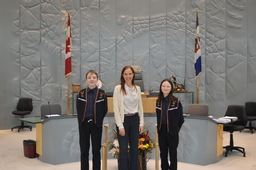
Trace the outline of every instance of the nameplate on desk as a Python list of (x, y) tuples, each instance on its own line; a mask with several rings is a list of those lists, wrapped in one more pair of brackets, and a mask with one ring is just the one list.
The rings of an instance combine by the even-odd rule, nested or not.
[(61, 115), (58, 114), (53, 114), (49, 115), (45, 115), (45, 117), (49, 118), (50, 117), (56, 117)]

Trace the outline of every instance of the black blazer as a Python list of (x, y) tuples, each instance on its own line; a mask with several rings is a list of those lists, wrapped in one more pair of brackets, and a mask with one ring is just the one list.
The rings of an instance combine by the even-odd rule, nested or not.
[[(182, 104), (181, 104), (179, 99), (178, 98), (174, 98), (174, 100), (170, 102), (169, 103), (166, 116), (167, 120), (167, 131), (173, 136), (178, 134), (182, 125), (184, 122), (183, 111)], [(158, 102), (156, 102), (156, 107), (157, 121), (157, 125), (159, 131), (161, 129), (162, 119), (162, 101)]]
[[(95, 124), (99, 127), (102, 126), (104, 117), (108, 111), (107, 97), (105, 91), (97, 88), (96, 99), (95, 97), (94, 106), (94, 116), (93, 120)], [(88, 88), (87, 88), (80, 90), (80, 91), (77, 96), (76, 104), (78, 121), (79, 126), (83, 125), (81, 124), (85, 121), (87, 102), (87, 92)]]

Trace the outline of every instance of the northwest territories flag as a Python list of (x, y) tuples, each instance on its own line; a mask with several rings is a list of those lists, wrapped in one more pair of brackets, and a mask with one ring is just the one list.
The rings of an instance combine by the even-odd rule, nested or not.
[(194, 65), (196, 76), (196, 77), (200, 75), (202, 73), (201, 58), (201, 51), (200, 42), (199, 27), (199, 19), (198, 17), (199, 13), (197, 10), (196, 17), (196, 28), (195, 43), (195, 52), (194, 61)]
[(65, 59), (65, 77), (66, 77), (70, 74), (72, 73), (72, 63), (71, 56), (72, 58), (71, 53), (71, 37), (72, 37), (71, 33), (70, 18), (70, 14), (68, 13), (67, 27), (66, 38), (66, 44)]

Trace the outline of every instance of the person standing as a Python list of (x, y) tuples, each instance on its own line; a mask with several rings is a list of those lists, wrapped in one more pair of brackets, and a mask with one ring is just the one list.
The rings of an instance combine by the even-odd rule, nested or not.
[[(119, 170), (138, 170), (138, 143), (139, 133), (142, 133), (144, 128), (144, 115), (141, 96), (141, 91), (140, 87), (134, 84), (135, 76), (134, 69), (130, 66), (125, 66), (122, 70), (120, 79), (121, 83), (114, 88), (113, 101), (114, 116), (117, 128), (118, 139), (120, 151), (119, 164)], [(128, 165), (128, 144), (130, 145), (129, 152), (129, 159), (130, 161)]]
[[(161, 169), (164, 170), (177, 170), (177, 149), (179, 141), (179, 132), (181, 127), (184, 122), (183, 111), (182, 104), (181, 104), (179, 99), (172, 95), (174, 91), (173, 84), (170, 79), (165, 79), (161, 82), (158, 97), (156, 101), (156, 108), (157, 122), (158, 136), (160, 152), (161, 164)], [(170, 163), (168, 161), (168, 155), (169, 153)]]
[(77, 96), (76, 104), (78, 121), (79, 127), (79, 138), (81, 157), (80, 155), (81, 161), (81, 170), (89, 170), (89, 159), (90, 139), (91, 137), (92, 149), (92, 156), (93, 170), (101, 170), (101, 156), (100, 152), (101, 148), (102, 128), (103, 120), (108, 110), (107, 99), (106, 94), (104, 90), (98, 88), (96, 84), (98, 81), (98, 75), (94, 70), (89, 70), (86, 75), (86, 80), (88, 87), (84, 89), (80, 90)]

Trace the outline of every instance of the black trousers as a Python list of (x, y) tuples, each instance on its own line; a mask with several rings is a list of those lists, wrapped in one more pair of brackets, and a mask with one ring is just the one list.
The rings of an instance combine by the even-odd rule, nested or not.
[(89, 170), (89, 156), (90, 142), (90, 138), (91, 136), (92, 149), (92, 153), (93, 157), (92, 158), (93, 166), (93, 170), (100, 170), (101, 168), (101, 156), (100, 152), (101, 148), (102, 128), (103, 127), (99, 127), (91, 121), (90, 122), (84, 121), (80, 127), (79, 125), (79, 138), (81, 157), (80, 156), (81, 162), (81, 170)]
[[(124, 125), (125, 132), (125, 136), (121, 136), (120, 137), (119, 132), (117, 127), (118, 138), (120, 150), (119, 169), (120, 170), (137, 170), (138, 168), (138, 147), (139, 127), (139, 118), (138, 114), (136, 114), (132, 116), (125, 116), (123, 125)], [(129, 154), (128, 153), (128, 141), (130, 146), (130, 150)], [(130, 160), (128, 165), (128, 155), (129, 155), (129, 160)]]
[[(161, 164), (161, 169), (164, 170), (177, 170), (177, 149), (179, 141), (179, 135), (172, 136), (168, 133), (166, 129), (166, 125), (164, 125), (158, 132), (158, 136), (160, 152)], [(169, 165), (168, 159), (168, 155), (169, 153), (170, 163)]]

